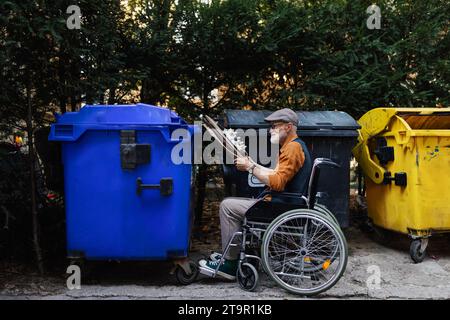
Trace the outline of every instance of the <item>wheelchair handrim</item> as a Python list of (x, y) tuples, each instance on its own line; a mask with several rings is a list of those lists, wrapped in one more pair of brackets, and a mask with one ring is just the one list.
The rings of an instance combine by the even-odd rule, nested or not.
[[(277, 283), (290, 292), (308, 295), (317, 294), (330, 288), (337, 282), (342, 275), (345, 269), (347, 261), (347, 247), (345, 239), (340, 228), (330, 221), (330, 218), (324, 217), (323, 213), (318, 215), (314, 210), (303, 209), (298, 210), (292, 210), (280, 216), (272, 222), (264, 234), (262, 250), (263, 265), (267, 272)], [(272, 269), (269, 254), (269, 245), (273, 237), (275, 230), (287, 222), (295, 219), (305, 219), (318, 222), (326, 226), (327, 229), (331, 231), (338, 244), (339, 252), (339, 264), (336, 270), (329, 279), (319, 286), (307, 289), (298, 288), (281, 279), (279, 275)], [(316, 270), (308, 270), (304, 269), (299, 277), (304, 277), (304, 273), (321, 272), (320, 269)], [(285, 277), (296, 277), (292, 275), (284, 274)], [(329, 265), (333, 264), (334, 260), (328, 262)]]

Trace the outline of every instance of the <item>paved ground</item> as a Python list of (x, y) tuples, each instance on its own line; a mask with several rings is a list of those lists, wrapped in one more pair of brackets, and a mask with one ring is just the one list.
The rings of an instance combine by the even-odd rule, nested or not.
[[(82, 278), (81, 290), (68, 290), (66, 286), (65, 273), (46, 278), (30, 275), (21, 275), (14, 272), (0, 274), (0, 299), (188, 299), (199, 300), (207, 298), (212, 299), (299, 299), (300, 297), (292, 295), (280, 289), (262, 273), (258, 291), (251, 293), (241, 290), (235, 282), (227, 282), (201, 277), (195, 283), (188, 286), (180, 286), (168, 272), (171, 266), (166, 263), (111, 263), (95, 264), (88, 279)], [(423, 263), (413, 264), (408, 253), (409, 241), (402, 237), (392, 237), (389, 248), (373, 241), (369, 235), (355, 227), (345, 230), (349, 245), (349, 260), (345, 276), (331, 289), (316, 298), (349, 299), (450, 299), (450, 242), (448, 238), (432, 238), (428, 248), (429, 255)], [(211, 245), (200, 242), (196, 247), (198, 251), (192, 253), (192, 257), (199, 259)], [(375, 276), (379, 269), (380, 281), (378, 289), (375, 281), (371, 281), (371, 276)], [(372, 289), (367, 286), (368, 282), (376, 285)]]

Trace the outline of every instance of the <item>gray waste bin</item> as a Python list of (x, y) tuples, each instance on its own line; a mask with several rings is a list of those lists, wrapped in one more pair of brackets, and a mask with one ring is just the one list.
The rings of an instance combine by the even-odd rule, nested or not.
[[(340, 165), (339, 169), (326, 168), (319, 181), (318, 202), (325, 205), (336, 215), (341, 227), (348, 227), (349, 221), (348, 216), (350, 185), (350, 167), (351, 151), (356, 142), (360, 125), (347, 113), (339, 111), (296, 111), (299, 117), (298, 134), (308, 147), (312, 160), (322, 157), (329, 158)], [(269, 129), (269, 125), (263, 119), (274, 111), (225, 110), (223, 124), (225, 128), (240, 129), (257, 129), (258, 147), (261, 139), (266, 139), (269, 147), (270, 143), (269, 135), (265, 134)], [(256, 197), (266, 188), (250, 178), (248, 173), (237, 171), (234, 165), (223, 165), (224, 179), (227, 196)], [(249, 137), (245, 141), (248, 146)]]

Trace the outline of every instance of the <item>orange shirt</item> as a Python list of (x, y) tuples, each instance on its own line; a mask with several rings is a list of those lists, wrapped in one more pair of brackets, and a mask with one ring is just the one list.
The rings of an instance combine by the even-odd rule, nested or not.
[(305, 160), (305, 156), (301, 145), (293, 140), (298, 138), (297, 134), (293, 133), (287, 137), (286, 142), (281, 146), (278, 163), (275, 168), (275, 173), (269, 176), (269, 186), (272, 190), (277, 191), (283, 191), (286, 185), (294, 176), (300, 169), (303, 165)]

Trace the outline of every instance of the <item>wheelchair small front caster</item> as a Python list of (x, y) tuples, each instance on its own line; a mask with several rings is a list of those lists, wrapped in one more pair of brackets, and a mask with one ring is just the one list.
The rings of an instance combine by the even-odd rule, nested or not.
[(237, 279), (239, 284), (241, 288), (247, 291), (254, 291), (256, 288), (258, 284), (259, 277), (258, 272), (256, 269), (252, 264), (248, 263), (243, 263), (237, 271)]
[(426, 248), (428, 243), (428, 239), (416, 239), (411, 242), (410, 249), (410, 255), (414, 263), (419, 263), (423, 261), (426, 255)]
[(188, 261), (188, 266), (185, 265), (184, 267), (180, 265), (177, 265), (175, 271), (175, 275), (178, 282), (183, 285), (187, 285), (192, 283), (196, 280), (199, 273), (199, 269), (197, 265), (197, 264), (192, 261)]

